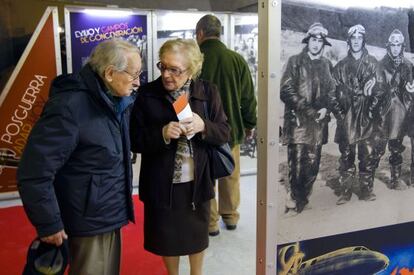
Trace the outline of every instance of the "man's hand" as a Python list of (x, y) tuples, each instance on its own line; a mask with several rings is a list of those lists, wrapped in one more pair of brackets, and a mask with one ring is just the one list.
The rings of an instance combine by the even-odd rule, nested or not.
[(408, 82), (405, 87), (407, 91), (407, 92), (412, 93), (414, 93), (414, 80), (410, 83)]
[(367, 96), (371, 96), (372, 94), (372, 89), (375, 84), (376, 84), (376, 80), (377, 79), (373, 78), (369, 80), (365, 83), (364, 88), (364, 95)]
[(65, 241), (68, 237), (64, 230), (62, 230), (52, 235), (40, 238), (41, 241), (47, 243), (52, 244), (56, 246), (58, 246), (62, 245), (64, 239)]
[(325, 118), (327, 113), (327, 108), (321, 108), (321, 109), (317, 111), (318, 116), (319, 115), (317, 119), (316, 117), (316, 122), (319, 122)]

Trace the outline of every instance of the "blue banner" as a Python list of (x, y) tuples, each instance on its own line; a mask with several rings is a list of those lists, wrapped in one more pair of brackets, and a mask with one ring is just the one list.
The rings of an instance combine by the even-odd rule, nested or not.
[(142, 59), (142, 67), (141, 82), (144, 83), (148, 82), (148, 62), (147, 58), (148, 54), (147, 27), (147, 15), (137, 14), (132, 14), (126, 13), (122, 14), (114, 12), (112, 17), (108, 10), (103, 10), (102, 14), (96, 13), (91, 14), (81, 11), (70, 11), (70, 29), (72, 64), (72, 72), (78, 72), (85, 63), (92, 49), (100, 42), (116, 37), (120, 37), (127, 40), (136, 45), (140, 48)]

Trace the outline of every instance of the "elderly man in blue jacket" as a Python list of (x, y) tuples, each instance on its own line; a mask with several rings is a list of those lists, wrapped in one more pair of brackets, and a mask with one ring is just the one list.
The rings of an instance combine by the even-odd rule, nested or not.
[(18, 171), (18, 187), (24, 208), (40, 239), (45, 242), (59, 246), (67, 237), (70, 251), (70, 267), (69, 274), (119, 274), (121, 243), (120, 228), (134, 219), (132, 195), (132, 173), (128, 127), (130, 107), (133, 102), (131, 94), (140, 84), (141, 61), (139, 51), (134, 45), (120, 39), (112, 39), (101, 43), (93, 50), (88, 62), (79, 73), (57, 77), (52, 84), (48, 101), (40, 118), (32, 130), (22, 156)]

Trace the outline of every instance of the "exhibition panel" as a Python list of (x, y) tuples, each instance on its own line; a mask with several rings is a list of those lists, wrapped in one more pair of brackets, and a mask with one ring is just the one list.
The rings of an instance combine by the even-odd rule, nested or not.
[(256, 257), (256, 274), (267, 275), (276, 274), (276, 253), (278, 225), (277, 212), (277, 196), (278, 181), (279, 153), (278, 149), (279, 139), (279, 132), (278, 128), (279, 118), (281, 113), (279, 104), (280, 67), (280, 55), (281, 47), (280, 43), (281, 21), (281, 2), (272, 0), (263, 0), (258, 3), (259, 20), (258, 25), (258, 41), (261, 41), (258, 45), (258, 114), (257, 147), (258, 151), (257, 172), (257, 190)]
[(66, 7), (65, 12), (67, 68), (67, 72), (78, 72), (85, 63), (88, 56), (91, 51), (98, 43), (113, 37), (117, 37), (125, 39), (137, 45), (141, 52), (143, 65), (141, 77), (141, 82), (145, 83), (152, 79), (152, 62), (147, 62), (152, 59), (151, 51), (152, 45), (151, 11), (140, 11), (129, 9), (119, 9), (87, 7)]
[(361, 1), (351, 1), (340, 3), (313, 0), (309, 1), (282, 1), (281, 6), (281, 33), (275, 32), (281, 46), (280, 57), (280, 76), (279, 95), (274, 101), (283, 113), (274, 112), (280, 132), (277, 190), (274, 196), (277, 208), (275, 232), (277, 241), (277, 274), (410, 274), (414, 269), (414, 240), (411, 233), (414, 228), (414, 213), (411, 209), (411, 203), (414, 193), (413, 134), (411, 130), (413, 108), (412, 95), (414, 91), (413, 71), (414, 57), (414, 15), (413, 4), (406, 1), (383, 2)]
[(58, 27), (57, 8), (49, 7), (45, 11), (18, 62), (14, 68), (0, 96), (0, 130), (0, 200), (4, 198), (17, 197), (16, 172), (21, 155), (29, 134), (35, 122), (39, 117), (42, 111), (44, 103), (47, 99), (50, 85), (53, 79), (62, 72), (60, 54), (60, 49)]
[[(192, 11), (173, 11), (157, 10), (153, 12), (154, 39), (153, 56), (154, 56), (153, 63), (155, 69), (155, 65), (158, 61), (158, 52), (162, 44), (169, 39), (181, 38), (186, 39), (196, 39), (195, 31), (197, 22), (201, 17), (210, 12)], [(218, 17), (223, 27), (221, 35), (221, 40), (227, 45), (229, 29), (228, 28), (228, 14), (224, 13), (214, 13), (214, 15)], [(154, 70), (154, 79), (161, 75), (160, 74), (159, 70)]]
[(249, 66), (257, 93), (257, 79), (258, 47), (258, 18), (257, 14), (230, 14), (230, 47), (237, 52), (243, 56)]

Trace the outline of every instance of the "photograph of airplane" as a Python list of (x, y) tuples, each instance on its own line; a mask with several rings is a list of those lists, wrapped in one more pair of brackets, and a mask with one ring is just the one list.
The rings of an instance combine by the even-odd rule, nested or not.
[(303, 261), (305, 254), (300, 250), (299, 243), (295, 243), (284, 247), (280, 249), (278, 257), (279, 268), (278, 275), (345, 275), (349, 274), (358, 275), (368, 275), (375, 274), (387, 268), (389, 264), (389, 260), (387, 256), (379, 252), (373, 251), (363, 246), (355, 246), (342, 248), (305, 261)]

